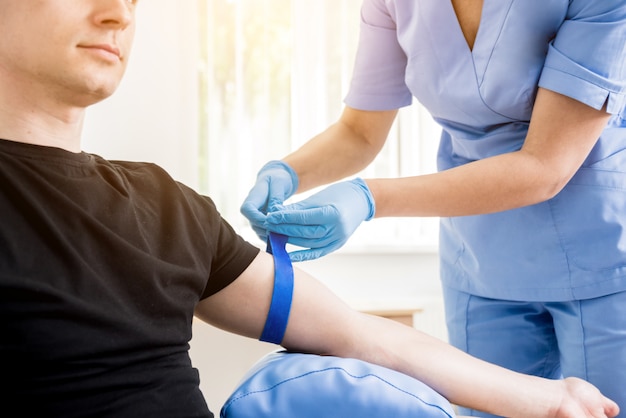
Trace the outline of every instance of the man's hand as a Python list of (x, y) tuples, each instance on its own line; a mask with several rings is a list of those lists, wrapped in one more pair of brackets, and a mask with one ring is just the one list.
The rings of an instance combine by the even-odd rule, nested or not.
[(559, 418), (576, 418), (580, 417), (599, 418), (616, 417), (619, 413), (619, 407), (616, 403), (602, 395), (599, 390), (590, 384), (580, 379), (571, 377), (560, 381), (564, 386), (564, 395), (554, 415), (552, 416)]

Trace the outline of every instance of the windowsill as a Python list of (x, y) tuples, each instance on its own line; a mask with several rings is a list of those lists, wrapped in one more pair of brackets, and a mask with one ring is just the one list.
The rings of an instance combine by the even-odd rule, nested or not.
[[(408, 255), (412, 254), (435, 255), (438, 253), (438, 246), (436, 243), (430, 244), (421, 244), (394, 242), (373, 244), (363, 244), (355, 242), (349, 242), (331, 254), (337, 255), (348, 255), (352, 256), (357, 255)], [(250, 227), (240, 228), (239, 233), (246, 240), (259, 248), (265, 250), (265, 245), (256, 235)], [(287, 250), (294, 250), (298, 247), (292, 246)]]
[(375, 254), (386, 255), (393, 254), (397, 255), (414, 254), (438, 254), (438, 246), (426, 244), (422, 245), (394, 243), (391, 243), (389, 244), (365, 245), (348, 244), (336, 251), (336, 254), (359, 255), (371, 255)]

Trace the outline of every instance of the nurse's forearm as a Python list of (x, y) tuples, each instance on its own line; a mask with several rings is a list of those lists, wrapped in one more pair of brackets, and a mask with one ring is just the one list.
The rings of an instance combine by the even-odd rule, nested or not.
[(443, 172), (413, 177), (394, 179), (366, 179), (376, 203), (376, 217), (403, 216), (461, 216), (490, 213), (537, 203), (550, 198), (559, 190), (558, 184), (549, 181), (540, 162), (532, 158), (513, 153), (474, 162)]
[(596, 143), (610, 116), (603, 110), (594, 109), (575, 100), (541, 88), (538, 93), (525, 143), (520, 151), (500, 155), (473, 162), (436, 174), (393, 180), (376, 179), (367, 181), (376, 202), (376, 217), (393, 216), (461, 216), (490, 213), (530, 205), (550, 199), (560, 191), (576, 172)]
[(298, 173), (299, 183), (298, 193), (326, 184), (339, 180), (363, 170), (372, 162), (383, 146), (396, 115), (398, 111), (369, 112), (346, 108), (338, 121), (323, 132), (315, 136), (296, 151), (282, 159)]
[(282, 160), (289, 164), (298, 175), (299, 182), (298, 193), (306, 191), (319, 186), (339, 180), (360, 171), (370, 163), (378, 151), (373, 149), (366, 142), (355, 136), (341, 124), (336, 123), (323, 132), (317, 135), (299, 149)]

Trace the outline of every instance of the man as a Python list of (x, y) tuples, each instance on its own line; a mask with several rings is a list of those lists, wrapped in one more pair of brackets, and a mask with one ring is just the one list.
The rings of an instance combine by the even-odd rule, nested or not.
[[(5, 408), (47, 417), (99, 416), (128, 417), (212, 417), (198, 387), (198, 377), (188, 355), (193, 315), (219, 327), (255, 339), (261, 335), (272, 298), (275, 268), (272, 256), (243, 241), (219, 215), (211, 200), (172, 180), (163, 170), (151, 164), (111, 161), (81, 151), (81, 130), (86, 108), (113, 94), (127, 66), (133, 36), (136, 0), (0, 0), (0, 147), (0, 314), (1, 402)], [(550, 381), (518, 374), (474, 359), (444, 343), (402, 325), (351, 310), (313, 278), (296, 269), (291, 313), (281, 345), (292, 350), (357, 358), (404, 372), (425, 382), (453, 402), (508, 416), (541, 417), (610, 417), (618, 414), (618, 407), (583, 380)]]

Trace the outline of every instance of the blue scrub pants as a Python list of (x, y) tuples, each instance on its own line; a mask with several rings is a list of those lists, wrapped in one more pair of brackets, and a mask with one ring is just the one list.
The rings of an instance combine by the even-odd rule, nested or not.
[[(572, 376), (586, 380), (597, 386), (603, 394), (617, 402), (621, 410), (620, 417), (626, 417), (626, 291), (594, 299), (559, 302), (522, 302), (488, 299), (461, 292), (444, 286), (446, 318), (450, 343), (460, 349), (474, 356), (519, 372), (555, 379)], [(487, 417), (494, 416), (460, 407), (459, 415)]]

